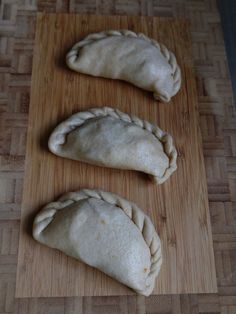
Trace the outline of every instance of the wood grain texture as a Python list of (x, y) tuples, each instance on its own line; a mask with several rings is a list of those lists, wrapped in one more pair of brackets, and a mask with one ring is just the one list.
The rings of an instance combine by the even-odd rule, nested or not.
[[(65, 192), (86, 187), (102, 189), (116, 193), (133, 201), (149, 214), (159, 233), (162, 241), (164, 262), (154, 292), (155, 294), (216, 292), (216, 280), (212, 241), (202, 149), (197, 108), (196, 86), (191, 55), (191, 48), (187, 23), (183, 20), (129, 17), (115, 17), (39, 14), (38, 19), (33, 68), (33, 72), (27, 146), (26, 168), (22, 210), (16, 293), (16, 297), (96, 295), (125, 295), (133, 292), (100, 272), (74, 260), (55, 250), (50, 249), (37, 243), (32, 239), (31, 232), (32, 219), (41, 206)], [(133, 172), (101, 168), (57, 157), (50, 153), (47, 148), (48, 135), (58, 123), (75, 112), (96, 106), (105, 105), (118, 108), (123, 112), (131, 113), (156, 124), (173, 135), (179, 153), (178, 170), (163, 186), (156, 186), (144, 175)], [(150, 94), (126, 83), (78, 74), (67, 69), (64, 62), (65, 52), (77, 41), (89, 33), (116, 28), (128, 28), (138, 32), (142, 32), (162, 42), (175, 53), (182, 69), (183, 81), (181, 90), (169, 105), (155, 102)]]

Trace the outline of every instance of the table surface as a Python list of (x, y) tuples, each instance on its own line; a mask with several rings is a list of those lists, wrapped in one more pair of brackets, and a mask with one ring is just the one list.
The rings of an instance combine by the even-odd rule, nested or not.
[[(172, 19), (145, 17), (126, 17), (56, 14), (38, 14), (32, 81), (26, 159), (21, 221), (16, 293), (16, 297), (122, 295), (133, 293), (128, 288), (98, 271), (59, 252), (35, 242), (31, 233), (32, 219), (41, 207), (66, 192), (77, 190), (83, 187), (100, 189), (118, 194), (138, 204), (151, 218), (160, 236), (162, 244), (163, 263), (153, 294), (200, 293), (208, 293), (217, 292), (212, 238), (201, 137), (199, 129), (199, 115), (197, 109), (196, 81), (193, 69), (188, 27), (189, 23), (182, 19)], [(157, 186), (146, 175), (133, 171), (109, 169), (104, 167), (98, 167), (58, 157), (49, 152), (47, 145), (49, 135), (55, 126), (73, 113), (95, 107), (109, 106), (139, 117), (157, 125), (171, 134), (178, 152), (177, 170), (164, 184)], [(125, 82), (93, 77), (77, 73), (68, 69), (65, 64), (65, 52), (77, 41), (89, 34), (107, 29), (128, 29), (144, 33), (162, 43), (175, 53), (182, 72), (182, 84), (180, 92), (167, 104), (156, 101), (151, 94)]]
[[(0, 44), (0, 72), (1, 80), (0, 89), (1, 135), (0, 150), (1, 154), (0, 167), (0, 180), (1, 184), (0, 201), (0, 313), (32, 314), (37, 313), (102, 313), (106, 311), (110, 313), (164, 313), (200, 313), (209, 312), (229, 314), (235, 312), (236, 301), (235, 296), (236, 286), (235, 277), (236, 221), (235, 223), (236, 179), (235, 167), (236, 159), (236, 121), (226, 57), (219, 16), (215, 1), (172, 1), (164, 4), (152, 1), (110, 1), (96, 2), (91, 0), (86, 2), (76, 1), (29, 1), (24, 0), (20, 2), (14, 0), (10, 2), (2, 1), (0, 8), (0, 31), (1, 35)], [(79, 13), (164, 16), (189, 18), (191, 22), (191, 36), (193, 44), (194, 63), (197, 76), (201, 133), (203, 137), (204, 160), (206, 169), (216, 264), (219, 294), (203, 295), (196, 295), (154, 296), (147, 298), (133, 296), (113, 297), (73, 298), (52, 298), (14, 299), (20, 212), (24, 171), (24, 160), (29, 98), (31, 79), (31, 69), (35, 29), (35, 13), (42, 10), (52, 12), (64, 12)]]

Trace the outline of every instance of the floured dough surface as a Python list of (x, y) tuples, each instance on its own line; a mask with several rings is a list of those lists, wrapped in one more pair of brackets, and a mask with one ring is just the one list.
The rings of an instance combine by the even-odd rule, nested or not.
[(84, 162), (99, 166), (112, 168), (134, 170), (146, 173), (154, 178), (155, 182), (159, 184), (167, 180), (176, 168), (177, 153), (170, 135), (164, 132), (156, 126), (149, 123), (134, 116), (130, 116), (116, 109), (106, 107), (102, 108), (93, 108), (88, 111), (75, 114), (60, 124), (52, 133), (49, 139), (49, 149), (55, 154), (59, 156)]
[(81, 41), (74, 45), (67, 55), (66, 60), (69, 67), (73, 70), (94, 76), (123, 80), (145, 90), (154, 92), (154, 97), (163, 101), (167, 101), (178, 92), (181, 84), (181, 73), (175, 57), (165, 46), (160, 44), (154, 40), (142, 34), (137, 34), (127, 30), (120, 30), (90, 34)]
[[(50, 247), (58, 249), (66, 254), (102, 271), (103, 272), (140, 293), (145, 294), (151, 293), (155, 282), (155, 278), (159, 271), (161, 263), (161, 254), (160, 241), (150, 220), (141, 210), (131, 203), (110, 193), (96, 192), (99, 197), (83, 197), (75, 201), (75, 199), (78, 195), (77, 192), (69, 193), (62, 201), (51, 203), (41, 210), (35, 219), (33, 227), (33, 235), (36, 240)], [(151, 275), (154, 260), (156, 260), (155, 271), (155, 275)], [(130, 217), (121, 206), (123, 205), (134, 218)], [(110, 200), (106, 201), (106, 197)]]
[(164, 152), (162, 144), (151, 134), (143, 129), (133, 124), (107, 116), (90, 120), (67, 135), (67, 141), (61, 153), (65, 157), (71, 158), (77, 160), (79, 155), (79, 160), (102, 166), (123, 169), (132, 169), (145, 172), (151, 175), (154, 174), (157, 176), (162, 177), (169, 164), (168, 158)]
[(79, 53), (79, 57), (74, 66), (79, 72), (96, 76), (101, 76), (106, 78), (119, 79), (129, 82), (136, 86), (149, 91), (157, 90), (161, 90), (163, 94), (168, 95), (172, 93), (174, 81), (173, 83), (171, 66), (167, 63), (165, 58), (155, 46), (147, 44), (143, 39), (113, 36), (97, 41), (84, 47)]

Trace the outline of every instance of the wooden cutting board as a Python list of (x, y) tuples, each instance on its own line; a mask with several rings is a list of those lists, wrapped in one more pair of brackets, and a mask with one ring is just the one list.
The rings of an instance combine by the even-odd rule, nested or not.
[[(188, 23), (184, 20), (143, 17), (93, 16), (57, 14), (37, 14), (37, 31), (35, 45), (27, 146), (25, 177), (22, 210), (16, 293), (17, 297), (91, 296), (100, 295), (120, 295), (133, 294), (131, 290), (98, 271), (65, 255), (59, 251), (43, 246), (32, 239), (31, 232), (33, 218), (41, 207), (66, 192), (86, 188), (98, 188), (116, 193), (134, 202), (150, 216), (161, 237), (163, 252), (163, 267), (157, 280), (154, 294), (197, 293), (212, 293), (217, 291), (213, 250), (201, 137), (199, 131), (196, 86), (191, 55), (191, 47), (189, 39)], [(59, 122), (78, 111), (97, 106), (112, 106), (130, 114), (134, 114), (155, 124), (172, 134), (178, 151), (178, 169), (167, 182), (159, 186), (154, 185), (146, 175), (132, 171), (126, 171), (102, 168), (58, 157), (48, 151), (47, 142), (50, 133)], [(91, 32), (97, 32), (107, 29), (127, 29), (127, 28), (154, 38), (163, 43), (176, 54), (182, 73), (183, 81), (181, 90), (168, 105), (153, 100), (152, 94), (144, 91), (124, 82), (87, 76), (70, 71), (65, 64), (65, 54), (73, 44)]]

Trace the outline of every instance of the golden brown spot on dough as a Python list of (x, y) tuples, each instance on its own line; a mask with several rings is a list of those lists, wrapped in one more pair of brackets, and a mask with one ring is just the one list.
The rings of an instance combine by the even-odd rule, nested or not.
[(103, 224), (106, 224), (106, 221), (104, 220), (99, 221)]
[(144, 268), (144, 272), (147, 272), (148, 269), (146, 268)]

